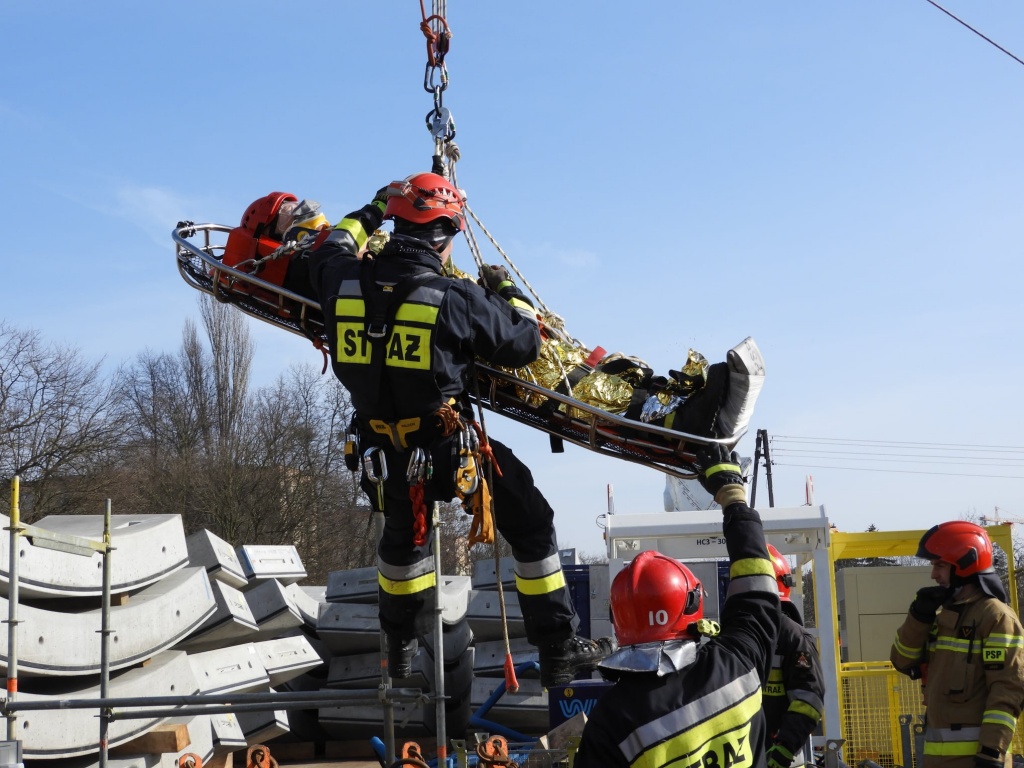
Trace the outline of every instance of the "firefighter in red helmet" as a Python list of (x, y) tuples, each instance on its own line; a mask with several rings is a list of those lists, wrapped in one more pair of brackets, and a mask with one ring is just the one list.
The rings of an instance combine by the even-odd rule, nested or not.
[[(737, 457), (719, 444), (698, 453), (701, 483), (723, 508), (723, 529), (730, 560), (730, 582), (718, 635), (703, 616), (703, 588), (692, 572), (680, 562), (654, 551), (642, 552), (615, 576), (610, 593), (610, 607), (619, 649), (600, 664), (599, 671), (616, 684), (599, 698), (586, 724), (574, 765), (578, 768), (610, 768), (680, 766), (723, 768), (733, 765), (756, 768), (765, 766), (765, 723), (761, 699), (779, 627), (779, 598), (759, 514), (747, 505)], [(700, 644), (701, 634), (715, 635)]]
[(896, 669), (922, 682), (926, 707), (924, 754), (918, 758), (923, 768), (1001, 768), (1012, 765), (1011, 741), (1024, 703), (1024, 628), (1008, 604), (1006, 592), (994, 569), (992, 543), (983, 527), (964, 521), (952, 521), (933, 526), (921, 538), (916, 556), (931, 561), (931, 576), (938, 586), (920, 588), (911, 604), (908, 617), (897, 631), (890, 658)]
[[(479, 441), (466, 388), (475, 356), (496, 366), (521, 367), (538, 358), (541, 340), (537, 313), (502, 268), (483, 267), (479, 284), (442, 276), (456, 236), (465, 226), (463, 193), (440, 175), (420, 172), (380, 189), (371, 203), (345, 217), (309, 251), (311, 279), (325, 315), (334, 373), (350, 394), (356, 413), (354, 424), (363, 458), (361, 484), (375, 509), (384, 513), (385, 527), (378, 547), (379, 617), (387, 639), (389, 673), (397, 679), (410, 676), (418, 637), (429, 630), (436, 579), (433, 568), (430, 509), (435, 501), (448, 502), (456, 497), (486, 504)], [(494, 524), (511, 546), (515, 562), (515, 577), (528, 640), (538, 647), (543, 685), (568, 684), (579, 672), (592, 670), (614, 647), (610, 639), (597, 642), (577, 636), (578, 620), (561, 566), (551, 507), (534, 484), (530, 470), (504, 445), (492, 438)], [(354, 258), (383, 219), (394, 220), (394, 232), (375, 257)]]
[[(824, 703), (824, 681), (819, 655), (813, 636), (804, 628), (800, 612), (790, 598), (795, 579), (789, 562), (772, 543), (768, 545), (781, 602), (781, 621), (779, 635), (768, 679), (763, 689), (763, 706), (767, 728), (766, 755), (768, 768), (788, 768), (808, 745), (809, 738), (820, 721)], [(813, 763), (813, 756), (805, 754), (799, 763)]]

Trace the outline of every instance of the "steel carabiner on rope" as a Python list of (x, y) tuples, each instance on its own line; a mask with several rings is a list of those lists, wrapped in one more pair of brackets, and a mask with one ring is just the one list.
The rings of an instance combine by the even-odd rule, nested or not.
[(428, 112), (425, 119), (427, 128), (436, 141), (450, 142), (455, 136), (456, 132), (454, 120), (448, 108), (444, 107), (440, 107)]

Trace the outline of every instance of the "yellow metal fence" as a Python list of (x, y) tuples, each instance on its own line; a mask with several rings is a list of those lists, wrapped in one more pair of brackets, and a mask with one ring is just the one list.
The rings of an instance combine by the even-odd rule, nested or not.
[[(850, 765), (856, 765), (864, 759), (872, 760), (885, 768), (896, 766), (916, 768), (914, 744), (914, 726), (923, 726), (924, 707), (920, 682), (897, 672), (889, 662), (858, 662), (842, 664), (839, 672), (841, 725), (845, 743), (843, 748), (844, 760)], [(1017, 726), (1012, 747), (1013, 755), (1024, 754), (1024, 717)]]

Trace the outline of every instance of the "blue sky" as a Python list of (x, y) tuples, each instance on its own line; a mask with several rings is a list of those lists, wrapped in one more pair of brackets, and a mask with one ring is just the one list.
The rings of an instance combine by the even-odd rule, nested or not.
[[(457, 171), (471, 205), (546, 302), (584, 343), (645, 358), (659, 373), (679, 366), (691, 346), (714, 362), (748, 334), (757, 340), (767, 361), (767, 382), (742, 453), (752, 455), (754, 428), (773, 435), (775, 504), (800, 506), (807, 473), (814, 476), (815, 496), (841, 530), (922, 528), (972, 512), (1024, 516), (1024, 417), (1021, 406), (1022, 148), (1024, 68), (923, 0), (796, 1), (690, 0), (633, 4), (451, 1), (447, 9), (453, 37), (445, 102), (454, 115), (462, 158)], [(147, 349), (173, 352), (198, 296), (175, 271), (170, 231), (179, 219), (235, 224), (250, 201), (278, 188), (321, 201), (333, 221), (368, 200), (380, 185), (427, 167), (433, 144), (423, 124), (433, 102), (422, 86), (426, 58), (418, 3), (185, 2), (44, 2), (0, 5), (0, 142), (4, 180), (0, 193), (10, 232), (3, 247), (5, 319), (117, 364)], [(561, 544), (596, 553), (603, 546), (594, 519), (606, 509), (606, 484), (613, 484), (618, 513), (661, 511), (664, 480), (660, 473), (574, 448), (552, 456), (546, 435), (489, 415), (489, 431), (521, 453), (556, 509)], [(1024, 58), (1024, 6), (1014, 0), (946, 0), (943, 5), (1011, 51)], [(294, 362), (320, 363), (306, 341), (252, 320), (258, 382), (268, 383)], [(786, 436), (840, 440), (830, 455), (800, 455)], [(463, 244), (455, 262), (472, 266)], [(761, 475), (758, 506), (768, 504)]]

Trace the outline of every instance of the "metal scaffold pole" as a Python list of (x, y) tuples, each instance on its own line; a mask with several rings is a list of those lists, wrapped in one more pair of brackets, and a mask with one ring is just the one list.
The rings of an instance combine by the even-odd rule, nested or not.
[[(389, 763), (395, 759), (396, 751), (394, 728), (394, 710), (393, 701), (387, 696), (391, 688), (391, 679), (387, 663), (387, 650), (386, 637), (382, 626), (380, 632), (381, 675), (380, 691), (383, 698), (383, 715), (384, 743), (386, 759)], [(375, 540), (378, 544), (383, 536), (385, 523), (385, 514), (381, 511), (374, 511)]]
[[(10, 532), (9, 551), (8, 637), (7, 692), (7, 702), (14, 702), (17, 697), (17, 652), (16, 631), (18, 623), (19, 586), (18, 581), (18, 563), (19, 537), (21, 529), (20, 520), (20, 476), (15, 476), (11, 482), (10, 524), (8, 528)], [(16, 712), (7, 712), (7, 740), (16, 741), (18, 725)]]
[[(110, 622), (112, 573), (111, 568), (111, 500), (107, 499), (105, 503), (103, 545), (103, 574), (101, 620), (101, 659), (100, 698), (106, 700), (109, 696), (110, 668), (109, 655)], [(100, 709), (99, 758), (99, 768), (106, 768), (108, 756), (108, 731), (111, 718), (111, 710), (105, 707)]]
[(434, 502), (432, 520), (434, 541), (433, 542), (433, 552), (435, 579), (434, 663), (435, 689), (434, 695), (436, 722), (436, 739), (437, 765), (441, 766), (447, 764), (447, 752), (444, 671), (444, 642), (442, 617), (443, 605), (441, 590), (442, 583), (440, 513), (440, 502)]

